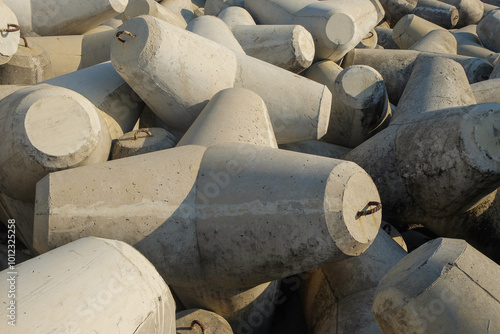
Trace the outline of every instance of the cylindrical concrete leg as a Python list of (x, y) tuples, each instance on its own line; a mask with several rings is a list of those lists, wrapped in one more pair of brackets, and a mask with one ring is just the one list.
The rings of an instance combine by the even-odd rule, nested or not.
[(57, 77), (66, 74), (110, 60), (110, 40), (117, 33), (113, 30), (109, 30), (98, 33), (86, 35), (49, 37), (27, 37), (28, 44), (39, 44), (49, 54), (54, 76)]
[(478, 35), (485, 47), (495, 52), (500, 52), (500, 37), (498, 33), (500, 30), (500, 10), (496, 10), (491, 12), (483, 19), (478, 23), (477, 30)]
[[(249, 56), (234, 53), (223, 46), (154, 18), (145, 15), (125, 22), (120, 29), (128, 31), (136, 37), (122, 35), (124, 43), (115, 39), (112, 43), (112, 61), (114, 66), (121, 75), (162, 120), (175, 131), (186, 131), (209, 100), (218, 92), (226, 88), (237, 87), (247, 88), (257, 93), (266, 103), (276, 136), (277, 141), (281, 143), (320, 138), (326, 132), (331, 99), (331, 94), (326, 87)], [(159, 50), (154, 58), (146, 55), (151, 48)]]
[(144, 108), (145, 104), (119, 74), (114, 69), (110, 61), (96, 65), (49, 80), (44, 83), (54, 86), (58, 86), (70, 89), (80, 94), (89, 100), (93, 104), (112, 118), (118, 125), (121, 131), (120, 136), (132, 130), (141, 113)]
[(164, 6), (160, 5), (157, 1), (153, 0), (136, 0), (130, 2), (127, 7), (123, 14), (123, 22), (132, 18), (142, 15), (150, 15), (174, 25), (179, 27), (185, 29), (187, 25), (186, 21), (179, 16), (174, 13)]
[(419, 0), (416, 7), (411, 13), (415, 15), (435, 24), (447, 29), (451, 29), (458, 23), (459, 17), (459, 13), (456, 7), (446, 3), (434, 0)]
[(177, 146), (192, 145), (197, 145), (209, 147), (217, 144), (234, 143), (245, 143), (267, 147), (278, 148), (265, 103), (260, 96), (249, 90), (241, 88), (230, 88), (217, 93), (210, 101), (200, 114), (196, 120), (179, 142)]
[(233, 28), (233, 33), (237, 40), (248, 55), (293, 72), (298, 73), (309, 67), (312, 63), (314, 59), (315, 51), (314, 41), (310, 33), (303, 27), (299, 25), (246, 25)]
[(110, 19), (123, 12), (128, 4), (128, 0), (98, 0), (90, 2), (75, 0), (58, 1), (34, 0), (3, 0), (14, 12), (19, 19), (21, 27), (22, 34), (32, 36), (33, 33), (43, 36), (72, 35), (79, 35)]
[(41, 46), (34, 43), (30, 45), (21, 40), (18, 50), (13, 56), (9, 63), (0, 66), (0, 85), (31, 85), (54, 77), (51, 61), (49, 55)]
[(378, 328), (375, 319), (371, 313), (371, 307), (375, 293), (375, 288), (385, 274), (407, 254), (387, 233), (380, 229), (378, 234), (370, 248), (360, 256), (347, 259), (331, 264), (326, 265), (314, 271), (307, 273), (307, 278), (301, 286), (299, 291), (301, 296), (304, 312), (311, 333), (323, 334), (336, 333), (371, 333), (376, 332)]
[[(16, 53), (18, 49), (18, 45), (20, 37), (20, 33), (18, 29), (19, 24), (18, 20), (16, 16), (8, 6), (1, 0), (0, 1), (0, 29), (3, 31), (0, 35), (0, 66), (10, 61), (11, 57)], [(9, 31), (3, 32), (4, 29)]]
[(478, 0), (441, 0), (445, 3), (452, 5), (458, 9), (459, 18), (456, 27), (459, 28), (478, 23), (483, 17), (484, 7), (482, 1)]
[(405, 257), (385, 275), (376, 290), (372, 311), (379, 326), (383, 333), (435, 333), (443, 331), (458, 333), (473, 333), (480, 329), (486, 332), (500, 332), (500, 325), (497, 320), (500, 313), (500, 291), (496, 280), (500, 277), (500, 267), (462, 240), (438, 238), (425, 244)]
[(31, 202), (35, 199), (35, 184), (47, 174), (54, 171), (106, 161), (109, 154), (111, 141), (107, 127), (98, 110), (89, 101), (79, 94), (67, 89), (45, 85), (36, 85), (19, 90), (0, 101), (0, 108), (4, 116), (0, 126), (3, 139), (0, 144), (1, 158), (0, 169), (1, 191), (16, 199)]
[(406, 15), (411, 14), (418, 4), (418, 0), (383, 0), (379, 3), (381, 3), (385, 11), (385, 17), (389, 22), (391, 27), (395, 25), (399, 20)]
[(217, 16), (224, 21), (228, 26), (231, 29), (238, 26), (256, 25), (255, 21), (249, 12), (243, 8), (235, 6), (231, 6), (221, 11)]
[(382, 19), (384, 10), (378, 1), (374, 2), (364, 0), (312, 1), (264, 0), (246, 0), (245, 7), (260, 24), (296, 24), (304, 26), (314, 37), (316, 49), (316, 59), (330, 59), (337, 62), (350, 50), (355, 47), (372, 28)]
[(173, 135), (161, 128), (143, 128), (138, 130), (126, 133), (115, 141), (111, 153), (111, 159), (114, 160), (131, 156), (148, 153), (175, 147), (176, 141)]
[(443, 30), (443, 28), (437, 25), (417, 16), (413, 14), (409, 14), (404, 17), (394, 26), (393, 33), (393, 37), (394, 41), (398, 44), (401, 49), (408, 49), (417, 42), (430, 32), (434, 30)]
[(176, 334), (201, 334), (205, 333), (222, 334), (233, 334), (230, 324), (222, 317), (216, 313), (200, 309), (189, 309), (176, 313)]
[(205, 38), (209, 39), (219, 44), (224, 46), (232, 51), (236, 53), (240, 53), (245, 54), (244, 50), (227, 25), (222, 20), (215, 16), (206, 15), (194, 19), (190, 21), (186, 28), (186, 30), (190, 31)]
[(446, 30), (433, 30), (427, 34), (422, 38), (410, 47), (409, 50), (413, 50), (425, 52), (431, 52), (447, 54), (457, 54), (457, 42), (455, 38), (451, 33)]
[(488, 49), (483, 46), (479, 38), (476, 33), (476, 25), (472, 25), (452, 32), (457, 42), (457, 53), (461, 55), (473, 57), (483, 58), (487, 60), (493, 64), (500, 57), (500, 53), (495, 53)]
[(398, 104), (398, 113), (393, 117), (394, 121), (401, 122), (405, 119), (409, 119), (416, 114), (441, 110), (445, 110), (451, 108), (477, 104), (475, 98), (463, 69), (457, 62), (447, 58), (417, 58), (411, 75), (404, 91)]
[[(43, 255), (1, 272), (0, 287), (7, 292), (14, 289), (16, 299), (4, 297), (0, 315), (5, 320), (0, 323), (0, 331), (7, 333), (13, 328), (20, 333), (92, 333), (110, 333), (114, 332), (150, 334), (175, 334), (175, 303), (168, 287), (150, 262), (132, 247), (123, 242), (90, 237), (73, 242)], [(13, 321), (16, 327), (11, 327), (8, 321)]]

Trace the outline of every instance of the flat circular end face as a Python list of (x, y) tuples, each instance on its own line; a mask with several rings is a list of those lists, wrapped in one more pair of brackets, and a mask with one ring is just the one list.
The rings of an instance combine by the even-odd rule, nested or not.
[(325, 32), (328, 39), (334, 44), (338, 46), (344, 45), (350, 42), (354, 36), (356, 27), (351, 17), (345, 14), (341, 13), (336, 13), (331, 16), (328, 21), (326, 25)]
[(452, 7), (454, 8), (450, 9), (450, 16), (449, 14), (450, 20), (450, 28), (451, 28), (455, 27), (459, 20), (459, 12), (457, 8), (456, 7)]
[[(18, 46), (20, 39), (20, 31), (13, 31), (9, 32), (0, 32), (0, 65), (5, 63), (17, 52)], [(17, 18), (13, 12), (4, 4), (0, 1), (0, 29), (8, 29), (15, 30), (15, 26), (17, 26), (18, 22)]]
[(385, 84), (381, 75), (374, 69), (368, 66), (362, 65), (355, 65), (346, 68), (338, 76), (335, 83), (335, 87), (337, 94), (347, 105), (360, 109), (364, 109), (370, 106), (378, 104), (380, 100), (385, 97)]
[[(109, 2), (112, 8), (118, 13), (123, 13), (125, 10), (129, 2), (129, 1), (130, 0), (110, 0)], [(140, 2), (138, 1), (130, 1), (131, 2)]]
[[(217, 314), (212, 312), (200, 309), (189, 309), (176, 313), (176, 334), (183, 334), (209, 333), (218, 334), (232, 334), (233, 332), (228, 322), (224, 318)], [(205, 331), (201, 328), (205, 328)]]
[(320, 139), (322, 137), (327, 133), (329, 125), (332, 100), (332, 95), (330, 91), (327, 86), (324, 86), (321, 102), (319, 109), (318, 120), (316, 139)]
[(28, 141), (37, 153), (29, 155), (35, 156), (40, 164), (50, 167), (63, 168), (78, 164), (87, 158), (97, 145), (98, 137), (101, 127), (96, 108), (87, 101), (82, 102), (73, 97), (55, 93), (55, 95), (47, 96), (38, 99), (27, 108), (24, 123), (24, 127)]
[(293, 31), (293, 46), (297, 59), (301, 65), (305, 68), (309, 67), (312, 63), (314, 59), (315, 53), (315, 47), (314, 40), (312, 36), (306, 29), (301, 26), (296, 26)]
[(371, 244), (378, 233), (380, 227), (382, 216), (382, 210), (376, 206), (380, 203), (380, 199), (377, 189), (370, 176), (358, 166), (351, 162), (343, 162), (334, 168), (328, 180), (325, 196), (326, 196), (325, 206), (328, 224), (328, 229), (337, 247), (344, 253), (351, 256), (357, 256), (364, 252)]

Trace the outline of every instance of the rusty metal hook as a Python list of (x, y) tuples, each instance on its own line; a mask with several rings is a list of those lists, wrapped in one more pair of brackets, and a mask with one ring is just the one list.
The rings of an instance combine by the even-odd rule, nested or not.
[(375, 206), (375, 208), (367, 210), (362, 211), (358, 211), (356, 215), (356, 218), (360, 218), (358, 217), (369, 215), (374, 213), (382, 209), (382, 204), (378, 202), (374, 201), (370, 201), (368, 204), (369, 208), (371, 206)]
[(15, 32), (20, 30), (20, 26), (16, 24), (7, 24), (7, 29), (1, 29), (0, 32)]
[(24, 45), (26, 48), (30, 46), (28, 46), (28, 42), (26, 38), (27, 37), (22, 36), (19, 37), (24, 41)]
[(128, 31), (122, 30), (124, 31), (119, 31), (116, 33), (116, 37), (120, 42), (125, 43), (126, 41), (120, 38), (120, 35), (124, 34), (129, 36), (133, 38), (137, 37), (136, 36)]
[(195, 326), (196, 325), (197, 325), (201, 328), (202, 332), (202, 334), (204, 334), (206, 329), (205, 330), (205, 326), (198, 320), (193, 320), (191, 324), (191, 330), (193, 330)]
[(149, 130), (145, 129), (140, 129), (136, 131), (134, 136), (134, 140), (137, 140), (137, 135), (141, 132), (147, 133), (148, 137), (152, 137), (152, 133)]

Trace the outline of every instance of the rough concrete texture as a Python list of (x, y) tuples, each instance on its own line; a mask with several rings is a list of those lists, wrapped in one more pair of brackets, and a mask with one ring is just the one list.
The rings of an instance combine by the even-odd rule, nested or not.
[(409, 50), (413, 50), (425, 52), (433, 52), (447, 54), (457, 54), (457, 41), (453, 34), (445, 30), (433, 30), (425, 35), (425, 36), (410, 47)]
[(446, 3), (434, 0), (419, 0), (417, 5), (411, 13), (428, 21), (438, 25), (444, 28), (449, 29), (455, 27), (458, 22), (459, 18), (459, 13), (456, 7)]
[(205, 4), (205, 14), (208, 15), (217, 15), (223, 11), (224, 9), (229, 8), (233, 6), (244, 7), (245, 3), (245, 0), (207, 0)]
[(249, 12), (243, 8), (235, 6), (231, 6), (221, 11), (217, 16), (226, 23), (230, 29), (232, 29), (237, 26), (256, 25), (255, 21)]
[(186, 30), (190, 31), (205, 38), (209, 39), (222, 45), (236, 53), (245, 54), (245, 52), (239, 42), (235, 37), (228, 26), (219, 18), (215, 16), (206, 15), (194, 19), (190, 21), (186, 28)]
[(260, 96), (249, 90), (241, 88), (230, 88), (217, 93), (210, 101), (197, 118), (193, 124), (178, 143), (178, 146), (191, 145), (196, 145), (208, 147), (212, 145), (239, 142), (246, 143), (265, 147), (278, 148), (266, 105)]
[(362, 255), (327, 265), (308, 273), (304, 283), (300, 288), (300, 296), (309, 328), (309, 332), (319, 334), (348, 333), (381, 333), (371, 312), (371, 307), (375, 294), (375, 289), (386, 273), (407, 254), (387, 233), (380, 229), (374, 243)]
[(315, 140), (311, 140), (309, 141), (304, 141), (292, 143), (283, 144), (279, 145), (280, 150), (281, 149), (321, 156), (338, 159), (340, 159), (352, 149), (344, 147)]
[(148, 153), (171, 148), (176, 147), (176, 142), (175, 137), (164, 129), (160, 128), (143, 128), (138, 130), (126, 133), (114, 142), (111, 153), (111, 159), (114, 160), (131, 156)]
[[(12, 31), (14, 32), (2, 32), (0, 35), (0, 65), (6, 64), (17, 51), (20, 37), (20, 31)], [(13, 29), (15, 30), (15, 26), (7, 26), (10, 25), (20, 25), (16, 16), (8, 6), (1, 0), (0, 1), (0, 29)]]
[(137, 37), (122, 36), (126, 42), (122, 43), (116, 39), (112, 42), (112, 61), (115, 68), (125, 80), (164, 122), (174, 130), (186, 131), (211, 98), (221, 90), (233, 87), (242, 87), (252, 90), (262, 97), (267, 106), (276, 136), (279, 143), (310, 139), (318, 139), (326, 133), (331, 99), (331, 94), (326, 87), (264, 62), (242, 54), (237, 54), (216, 43), (152, 17), (143, 16), (126, 21), (120, 29), (129, 31)]
[(233, 334), (231, 327), (225, 319), (216, 313), (201, 309), (189, 309), (176, 313), (176, 334)]
[(476, 33), (477, 25), (471, 25), (451, 32), (454, 36), (457, 42), (457, 54), (473, 57), (483, 58), (487, 60), (493, 64), (496, 60), (500, 58), (500, 53), (495, 53), (488, 49), (483, 46), (479, 38)]
[(21, 28), (21, 33), (25, 36), (37, 36), (76, 35), (81, 34), (123, 12), (128, 4), (128, 0), (96, 0), (91, 2), (75, 0), (58, 1), (49, 3), (43, 0), (3, 0), (18, 17)]
[(111, 141), (107, 127), (98, 110), (89, 101), (79, 94), (64, 88), (47, 85), (37, 85), (24, 88), (13, 93), (0, 101), (0, 111), (4, 117), (0, 126), (4, 138), (0, 144), (1, 159), (0, 166), (1, 170), (0, 183), (2, 192), (13, 198), (28, 202), (34, 202), (36, 183), (47, 174), (58, 170), (106, 161), (109, 154)]
[[(109, 234), (136, 247), (151, 260), (168, 283), (181, 286), (204, 283), (236, 288), (249, 287), (310, 269), (346, 256), (360, 255), (371, 243), (380, 224), (381, 212), (365, 217), (357, 217), (356, 212), (368, 209), (367, 202), (380, 200), (371, 179), (356, 165), (348, 162), (245, 144), (225, 144), (205, 148), (190, 145), (108, 162), (102, 164), (51, 174), (38, 183), (34, 235), (36, 249), (43, 252), (85, 235), (105, 236)], [(135, 173), (128, 172), (131, 168), (147, 171), (145, 182), (137, 182)], [(244, 257), (240, 254), (254, 254), (257, 249), (260, 257)], [(115, 176), (123, 173), (122, 182), (116, 184)], [(154, 161), (173, 161), (168, 166)], [(182, 259), (177, 256), (180, 250), (184, 255)], [(91, 202), (92, 212), (87, 211)], [(119, 214), (114, 208), (120, 207)]]
[(489, 77), (491, 79), (495, 79), (500, 78), (500, 60), (495, 66)]
[[(9, 300), (4, 297), (0, 314), (4, 320), (0, 324), (0, 330), (4, 333), (61, 333), (65, 332), (78, 333), (112, 333), (175, 334), (175, 303), (168, 287), (150, 262), (132, 247), (123, 242), (89, 237), (76, 241), (16, 266), (17, 275), (15, 285), (22, 287), (15, 291), (15, 305), (18, 313), (14, 328), (7, 323), (9, 315)], [(7, 292), (12, 281), (1, 279), (0, 287)], [(8, 269), (0, 273), (5, 278), (12, 277)]]
[(96, 65), (49, 80), (43, 83), (70, 89), (80, 94), (89, 100), (93, 104), (112, 118), (118, 125), (121, 133), (118, 137), (132, 130), (144, 108), (145, 104), (115, 70), (110, 61)]
[(405, 15), (394, 27), (393, 32), (393, 39), (398, 45), (401, 49), (408, 49), (417, 42), (430, 32), (434, 30), (439, 30), (444, 29), (437, 25), (417, 16), (413, 14)]
[(251, 56), (295, 73), (301, 72), (312, 64), (315, 53), (314, 41), (310, 33), (303, 27), (299, 25), (247, 25), (233, 28), (234, 35), (245, 51), (247, 55)]
[(18, 50), (7, 64), (0, 66), (0, 85), (28, 85), (37, 83), (54, 77), (51, 61), (49, 56), (45, 49), (35, 43), (27, 46), (21, 41)]
[(60, 76), (66, 74), (110, 60), (110, 40), (117, 33), (112, 30), (87, 35), (67, 36), (33, 37), (27, 38), (29, 44), (36, 44), (41, 46), (49, 55), (54, 77)]
[(315, 56), (317, 60), (326, 59), (338, 61), (350, 50), (355, 47), (384, 16), (384, 11), (378, 0), (349, 0), (327, 1), (303, 0), (298, 1), (276, 0), (245, 0), (245, 7), (259, 24), (292, 24), (304, 26), (312, 35), (315, 41), (316, 51)]
[(132, 18), (142, 15), (150, 15), (174, 25), (179, 27), (185, 29), (187, 25), (186, 21), (178, 15), (175, 14), (170, 10), (164, 6), (160, 5), (157, 1), (153, 0), (143, 0), (139, 1), (130, 1), (127, 7), (122, 16), (123, 22)]
[(492, 67), (490, 63), (484, 59), (455, 55), (425, 52), (421, 52), (413, 50), (377, 50), (355, 49), (347, 54), (343, 61), (342, 66), (347, 67), (353, 65), (367, 65), (374, 68), (381, 74), (384, 79), (390, 102), (397, 105), (412, 72), (413, 66), (417, 57), (420, 58), (442, 57), (454, 60), (460, 64), (464, 69), (470, 84), (487, 79), (492, 71)]
[(478, 23), (477, 28), (477, 33), (482, 42), (485, 47), (495, 52), (500, 52), (500, 37), (498, 33), (500, 29), (500, 10), (498, 9), (491, 12)]
[(500, 290), (497, 283), (500, 272), (500, 267), (462, 240), (438, 238), (423, 245), (404, 258), (386, 274), (377, 287), (372, 311), (379, 326), (383, 333), (438, 333), (451, 332), (455, 333), (500, 332), (500, 326), (497, 320), (500, 313)]

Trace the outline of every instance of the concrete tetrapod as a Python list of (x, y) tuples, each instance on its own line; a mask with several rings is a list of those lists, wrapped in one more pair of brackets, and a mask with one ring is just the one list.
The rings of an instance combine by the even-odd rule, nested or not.
[(87, 35), (68, 36), (30, 37), (26, 38), (29, 44), (40, 45), (49, 55), (54, 77), (60, 76), (66, 74), (110, 60), (110, 39), (116, 34), (114, 30), (109, 30), (101, 32)]
[(80, 94), (89, 100), (93, 104), (112, 118), (117, 124), (121, 132), (120, 136), (132, 130), (144, 108), (145, 104), (114, 69), (110, 61), (99, 64), (74, 72), (48, 80), (42, 83), (66, 88), (70, 89)]
[(418, 0), (382, 0), (380, 2), (383, 7), (385, 11), (385, 18), (388, 22), (392, 28), (400, 19), (406, 15), (411, 14), (417, 6)]
[(190, 21), (186, 28), (186, 30), (190, 31), (196, 34), (211, 40), (226, 47), (232, 51), (236, 53), (245, 54), (245, 52), (240, 44), (224, 21), (215, 16), (206, 15), (194, 19)]
[[(0, 325), (0, 331), (4, 333), (112, 333), (175, 334), (175, 303), (168, 287), (150, 262), (136, 250), (124, 242), (90, 237), (78, 240), (16, 266), (15, 271), (7, 269), (1, 272), (0, 287), (6, 292), (14, 286), (15, 300), (3, 298), (0, 314), (4, 320)], [(14, 328), (7, 321), (14, 321)]]
[(30, 202), (34, 200), (36, 183), (47, 174), (54, 171), (106, 161), (110, 152), (111, 141), (107, 127), (98, 109), (82, 96), (68, 89), (46, 85), (34, 85), (19, 90), (0, 100), (0, 112), (4, 120), (0, 123), (0, 130), (3, 135), (3, 139), (0, 143), (0, 183), (1, 191), (13, 198)]
[(388, 272), (377, 286), (372, 311), (379, 326), (383, 333), (455, 333), (500, 332), (500, 326), (497, 320), (500, 314), (500, 291), (497, 280), (500, 275), (500, 267), (462, 240), (440, 238), (428, 242), (409, 254)]
[(414, 50), (424, 52), (433, 52), (447, 54), (457, 54), (457, 42), (453, 34), (446, 30), (434, 30), (426, 34), (423, 38), (422, 38), (410, 47), (409, 50)]
[(6, 64), (17, 51), (20, 37), (20, 33), (18, 29), (18, 20), (16, 16), (8, 6), (1, 0), (0, 1), (0, 28), (2, 31), (0, 35), (0, 65)]
[(218, 314), (201, 309), (189, 309), (176, 313), (176, 334), (233, 334), (233, 331), (226, 320)]
[(456, 7), (446, 3), (434, 0), (419, 0), (417, 5), (411, 13), (428, 21), (438, 25), (444, 28), (449, 29), (453, 28), (458, 22), (459, 18), (459, 13)]
[(345, 56), (342, 65), (344, 68), (352, 65), (367, 65), (372, 67), (380, 73), (384, 79), (390, 102), (397, 105), (405, 88), (413, 69), (416, 59), (439, 57), (452, 59), (459, 63), (464, 69), (470, 84), (487, 79), (492, 70), (491, 64), (484, 59), (448, 54), (414, 51), (416, 50), (378, 50), (354, 49)]
[(3, 0), (16, 15), (19, 20), (19, 24), (21, 28), (21, 33), (25, 36), (38, 36), (76, 35), (82, 34), (91, 29), (123, 12), (128, 4), (128, 0), (96, 0), (91, 2), (76, 0), (55, 1), (37, 0)]
[(349, 51), (355, 47), (384, 16), (384, 10), (378, 0), (347, 0), (327, 1), (305, 0), (290, 1), (286, 0), (245, 0), (245, 7), (259, 24), (302, 25), (310, 32), (315, 41), (316, 51), (315, 55), (317, 60), (326, 59), (338, 61)]
[(315, 52), (315, 46), (313, 38), (309, 32), (303, 27), (299, 25), (247, 25), (234, 27), (232, 31), (235, 37), (248, 56), (254, 57), (295, 73), (301, 72), (309, 67), (313, 63)]
[(308, 273), (304, 282), (300, 288), (300, 294), (304, 311), (310, 332), (318, 334), (351, 333), (381, 333), (371, 312), (371, 308), (375, 294), (375, 289), (386, 273), (407, 254), (387, 233), (380, 229), (378, 234), (373, 243), (366, 252), (357, 257), (352, 257), (335, 263), (329, 264)]
[(459, 28), (478, 23), (482, 19), (484, 11), (484, 6), (482, 1), (478, 0), (441, 0), (445, 3), (452, 5), (458, 9), (459, 18), (456, 27)]
[[(282, 143), (310, 139), (318, 139), (326, 133), (331, 102), (331, 94), (326, 87), (267, 63), (245, 55), (236, 53), (214, 42), (149, 16), (141, 16), (127, 21), (120, 27), (120, 31), (126, 31), (135, 37), (124, 34), (120, 37), (124, 42), (114, 39), (111, 46), (111, 56), (113, 65), (118, 72), (161, 119), (166, 124), (174, 130), (186, 131), (210, 99), (221, 90), (233, 87), (241, 87), (249, 89), (261, 96), (266, 103), (278, 142)], [(153, 55), (151, 50), (158, 50)]]
[(393, 29), (393, 39), (398, 45), (401, 49), (408, 49), (414, 44), (424, 37), (430, 32), (434, 30), (443, 30), (445, 29), (414, 14), (409, 14), (400, 19)]

